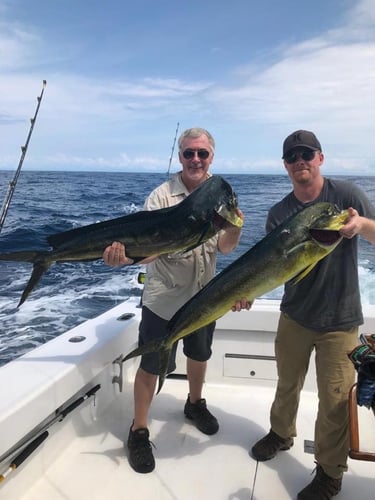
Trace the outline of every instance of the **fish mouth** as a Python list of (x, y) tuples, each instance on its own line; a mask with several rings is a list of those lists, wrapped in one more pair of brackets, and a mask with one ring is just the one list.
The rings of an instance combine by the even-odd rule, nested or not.
[(328, 221), (323, 221), (322, 224), (325, 227), (316, 227), (310, 228), (309, 232), (311, 236), (319, 245), (328, 247), (334, 245), (343, 238), (339, 231), (345, 224), (348, 218), (349, 214), (348, 210), (344, 210), (330, 217)]
[(309, 232), (311, 236), (320, 246), (329, 247), (336, 244), (340, 240), (343, 238), (339, 231), (335, 230), (326, 229), (322, 229), (310, 228)]
[(231, 225), (236, 227), (238, 228), (242, 228), (243, 224), (243, 220), (239, 216), (237, 212), (233, 207), (231, 208), (226, 207), (225, 205), (221, 205), (218, 209), (215, 209), (215, 213), (223, 220)]

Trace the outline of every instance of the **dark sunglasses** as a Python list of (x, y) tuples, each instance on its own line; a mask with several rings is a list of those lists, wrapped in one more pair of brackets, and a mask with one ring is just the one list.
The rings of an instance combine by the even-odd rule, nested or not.
[(205, 160), (209, 157), (210, 153), (210, 152), (205, 149), (201, 149), (195, 150), (191, 149), (187, 149), (183, 151), (182, 154), (185, 159), (190, 159), (194, 158), (196, 152), (197, 154), (199, 159), (201, 159)]
[(314, 158), (316, 151), (314, 150), (306, 149), (300, 152), (293, 152), (289, 153), (284, 156), (284, 160), (289, 164), (296, 163), (297, 159), (301, 158), (305, 161), (310, 161)]

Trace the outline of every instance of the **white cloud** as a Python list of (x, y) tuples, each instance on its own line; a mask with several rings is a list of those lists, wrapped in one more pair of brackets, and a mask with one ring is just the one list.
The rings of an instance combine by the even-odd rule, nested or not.
[(364, 167), (374, 167), (375, 148), (373, 138), (373, 125), (375, 121), (375, 6), (373, 2), (365, 1), (359, 3), (355, 8), (352, 16), (348, 14), (346, 25), (315, 38), (282, 49), (277, 60), (267, 68), (262, 65), (256, 73), (253, 63), (247, 70), (245, 66), (238, 72), (241, 76), (241, 82), (237, 85), (217, 87), (210, 95), (213, 105), (231, 120), (242, 121), (245, 127), (269, 127), (269, 130), (291, 130), (303, 127), (317, 131), (318, 135), (326, 138), (325, 143), (328, 151), (342, 154), (339, 164), (344, 157), (350, 154), (355, 158), (350, 158), (348, 168)]
[[(120, 76), (88, 76), (78, 70), (51, 72), (48, 62), (54, 59), (53, 49), (64, 57), (72, 48), (70, 40), (66, 49), (53, 47), (43, 52), (43, 40), (33, 27), (17, 24), (6, 18), (7, 12), (0, 0), (0, 119), (1, 136), (7, 145), (0, 150), (0, 167), (13, 166), (18, 158), (18, 146), (26, 135), (28, 118), (32, 116), (44, 77), (48, 82), (37, 126), (38, 132), (33, 140), (33, 152), (28, 160), (28, 165), (67, 165), (80, 167), (117, 168), (144, 167), (151, 170), (165, 167), (167, 153), (163, 158), (156, 144), (166, 121), (172, 134), (172, 126), (182, 117), (190, 126), (203, 122), (219, 130), (220, 124), (238, 136), (224, 142), (215, 160), (227, 170), (279, 168), (278, 137), (299, 126), (313, 129), (325, 139), (324, 144), (332, 159), (331, 165), (363, 168), (374, 165), (375, 149), (373, 145), (372, 130), (375, 117), (375, 8), (373, 0), (356, 1), (337, 27), (319, 35), (288, 46), (273, 47), (268, 54), (263, 52), (262, 60), (255, 59), (249, 64), (230, 68), (223, 77), (230, 85), (206, 79), (204, 70), (188, 79), (170, 77), (174, 67), (168, 77), (140, 75), (136, 77)], [(231, 157), (230, 144), (234, 139), (238, 140), (245, 154), (253, 156), (252, 160)], [(256, 154), (243, 139), (251, 133), (252, 141), (264, 152)], [(273, 152), (268, 142), (261, 143), (263, 130), (269, 131), (273, 138)], [(40, 74), (35, 65), (35, 61), (42, 62), (47, 74)]]
[(23, 67), (29, 67), (33, 63), (31, 58), (40, 42), (38, 35), (31, 30), (18, 24), (5, 22), (0, 21), (0, 71), (6, 71)]

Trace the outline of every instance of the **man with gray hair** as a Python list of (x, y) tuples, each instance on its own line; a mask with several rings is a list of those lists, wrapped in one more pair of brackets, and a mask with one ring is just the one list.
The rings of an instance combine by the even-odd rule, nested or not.
[[(145, 259), (142, 263), (147, 264), (147, 276), (142, 299), (142, 317), (139, 330), (139, 345), (167, 335), (166, 325), (177, 310), (215, 276), (217, 250), (225, 254), (230, 252), (237, 246), (240, 236), (240, 229), (232, 226), (223, 230), (195, 249), (182, 253), (163, 255)], [(200, 128), (191, 128), (184, 131), (178, 140), (179, 152), (179, 160), (183, 169), (154, 190), (148, 197), (145, 203), (145, 209), (152, 210), (169, 207), (178, 204), (210, 176), (209, 168), (214, 158), (215, 144), (213, 137), (207, 130)], [(148, 414), (155, 390), (159, 369), (159, 353), (151, 353), (142, 356), (140, 366), (136, 373), (134, 389), (134, 404), (135, 414), (128, 436), (129, 462), (133, 469), (140, 473), (148, 473), (154, 469), (155, 463), (149, 439)], [(211, 348), (215, 322), (183, 339), (183, 351), (187, 359), (187, 373), (189, 392), (184, 409), (185, 416), (192, 421), (201, 432), (211, 435), (218, 431), (219, 425), (216, 418), (210, 413), (202, 396), (202, 392), (207, 362), (211, 355)], [(126, 256), (126, 250), (122, 244), (115, 242), (104, 251), (103, 259), (109, 265), (115, 266), (132, 264), (132, 260)], [(171, 355), (168, 370), (169, 374), (175, 369), (176, 343)], [(242, 212), (238, 209), (238, 215), (243, 218)]]

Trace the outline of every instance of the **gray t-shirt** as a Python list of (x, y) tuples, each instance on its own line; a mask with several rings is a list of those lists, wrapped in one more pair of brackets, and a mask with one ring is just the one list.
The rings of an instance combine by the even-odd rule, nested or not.
[[(308, 275), (295, 285), (291, 282), (286, 282), (280, 309), (295, 321), (307, 328), (322, 332), (341, 330), (348, 330), (363, 323), (363, 317), (360, 297), (357, 260), (358, 256), (358, 236), (351, 239), (344, 238), (334, 251), (319, 262)], [(325, 178), (323, 188), (318, 198), (312, 202), (305, 204), (299, 201), (292, 192), (270, 209), (266, 225), (267, 233), (279, 225), (288, 217), (314, 203), (323, 201), (333, 203), (343, 210), (353, 206), (361, 215), (375, 220), (375, 210), (365, 194), (358, 186), (350, 182)]]

